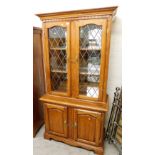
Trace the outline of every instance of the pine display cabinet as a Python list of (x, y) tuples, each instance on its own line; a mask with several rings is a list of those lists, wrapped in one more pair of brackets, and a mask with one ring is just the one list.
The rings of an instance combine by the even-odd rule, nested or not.
[(42, 21), (43, 39), (43, 57), (44, 63), (45, 85), (45, 89), (46, 93), (40, 99), (44, 106), (45, 130), (44, 137), (47, 139), (52, 139), (72, 145), (94, 151), (98, 155), (103, 155), (104, 151), (104, 130), (105, 114), (108, 109), (108, 96), (106, 91), (108, 74), (108, 68), (110, 45), (111, 24), (116, 13), (117, 7), (106, 7), (108, 8), (103, 8), (84, 10), (51, 13), (37, 14)]

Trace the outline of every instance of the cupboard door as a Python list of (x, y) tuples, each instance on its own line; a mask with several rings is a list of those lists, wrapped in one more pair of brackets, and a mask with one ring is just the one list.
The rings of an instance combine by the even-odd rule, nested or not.
[(76, 24), (76, 54), (75, 58), (77, 59), (77, 68), (76, 66), (77, 72), (77, 81), (75, 82), (76, 86), (76, 97), (80, 98), (96, 100), (102, 100), (103, 90), (104, 66), (105, 62), (106, 38), (107, 24), (107, 20), (105, 19), (96, 19), (92, 20), (85, 20), (77, 21)]
[(95, 145), (99, 145), (100, 143), (102, 123), (101, 120), (101, 113), (97, 112), (92, 112), (92, 111), (76, 109), (74, 113), (74, 136), (75, 140), (81, 142), (90, 144)]
[(44, 31), (44, 46), (45, 44), (44, 51), (44, 60), (46, 71), (46, 89), (49, 94), (49, 92), (55, 95), (70, 96), (70, 60), (69, 62), (70, 56), (70, 23), (68, 22), (55, 22), (53, 23), (46, 23), (43, 25)]
[(54, 134), (60, 136), (67, 137), (67, 107), (63, 106), (53, 105), (49, 104), (45, 104), (44, 106), (45, 110), (45, 125), (46, 131), (52, 134)]

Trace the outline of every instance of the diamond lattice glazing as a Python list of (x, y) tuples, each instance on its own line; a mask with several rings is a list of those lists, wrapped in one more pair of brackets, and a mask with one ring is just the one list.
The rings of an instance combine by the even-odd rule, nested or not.
[(79, 53), (80, 62), (79, 66), (80, 66), (79, 85), (79, 93), (86, 96), (93, 97), (97, 98), (99, 94), (99, 83), (100, 67), (101, 49), (101, 41), (102, 27), (94, 24), (89, 24), (80, 28), (80, 55)]
[(67, 58), (66, 51), (66, 28), (58, 26), (56, 26), (54, 27), (49, 29), (49, 39), (48, 37), (49, 42), (49, 46), (50, 64), (51, 78), (52, 90), (55, 91), (60, 91), (64, 92), (66, 91), (67, 75), (67, 68), (66, 70), (67, 61), (66, 56)]

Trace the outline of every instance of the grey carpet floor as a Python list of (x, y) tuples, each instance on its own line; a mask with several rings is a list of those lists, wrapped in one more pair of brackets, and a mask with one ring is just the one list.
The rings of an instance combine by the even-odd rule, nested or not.
[[(33, 155), (96, 155), (91, 151), (90, 151), (80, 148), (75, 147), (59, 142), (52, 140), (45, 140), (43, 137), (44, 129), (44, 125), (39, 131), (35, 138), (33, 140)], [(107, 144), (109, 143), (105, 142), (105, 150), (104, 155), (119, 155), (118, 151), (117, 150), (112, 144)]]

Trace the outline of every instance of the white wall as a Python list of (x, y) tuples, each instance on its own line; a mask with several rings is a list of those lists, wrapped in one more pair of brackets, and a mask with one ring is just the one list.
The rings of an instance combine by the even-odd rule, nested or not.
[[(113, 99), (113, 94), (115, 90), (115, 87), (119, 86), (120, 88), (122, 81), (122, 70), (121, 66), (122, 62), (121, 56), (122, 57), (121, 53), (122, 55), (121, 46), (122, 48), (121, 41), (121, 35), (122, 37), (121, 30), (121, 8), (119, 7), (116, 15), (116, 19), (113, 21), (111, 39), (111, 47), (110, 54), (109, 69), (108, 84), (107, 88), (107, 92), (109, 95), (109, 111), (107, 115), (106, 121), (106, 125), (107, 124), (111, 108), (111, 106)], [(91, 0), (87, 1), (81, 0), (76, 1), (68, 0), (63, 1), (61, 0), (51, 1), (45, 0), (43, 1), (36, 1), (36, 3), (34, 3), (33, 10), (34, 14), (59, 11), (73, 10), (82, 9), (93, 8), (97, 8), (109, 6), (120, 6), (118, 1), (116, 0)], [(35, 14), (33, 17), (33, 26), (41, 27), (41, 22), (37, 16), (36, 18)]]
[(114, 95), (115, 88), (117, 87), (121, 87), (122, 83), (122, 27), (121, 19), (120, 17), (116, 15), (116, 19), (113, 22), (111, 36), (110, 56), (109, 59), (109, 68), (108, 79), (107, 92), (109, 96), (109, 109), (106, 120), (106, 125), (107, 123), (111, 109)]

